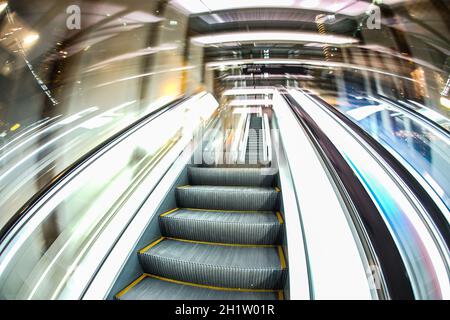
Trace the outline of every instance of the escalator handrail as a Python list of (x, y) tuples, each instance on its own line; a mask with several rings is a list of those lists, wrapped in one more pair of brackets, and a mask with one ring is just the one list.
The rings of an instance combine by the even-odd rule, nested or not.
[(0, 256), (4, 248), (8, 247), (8, 243), (4, 243), (10, 233), (28, 214), (40, 201), (50, 193), (59, 185), (65, 181), (71, 174), (75, 172), (84, 165), (98, 157), (98, 156), (111, 148), (115, 145), (146, 124), (179, 105), (183, 102), (189, 99), (189, 97), (184, 95), (178, 97), (173, 101), (150, 112), (110, 137), (85, 154), (58, 174), (42, 188), (21, 207), (6, 223), (0, 230)]
[(406, 268), (394, 240), (381, 216), (372, 213), (378, 212), (378, 209), (367, 192), (359, 179), (357, 178), (352, 169), (336, 147), (306, 111), (288, 94), (284, 93), (282, 95), (290, 107), (312, 142), (323, 158), (335, 168), (334, 172), (337, 173), (338, 177), (333, 177), (343, 182), (340, 185), (344, 187), (348, 196), (342, 194), (343, 199), (350, 201), (356, 209), (372, 247), (373, 247), (385, 280), (388, 291), (389, 298), (394, 299), (410, 300), (414, 298), (412, 287), (407, 275)]
[(424, 188), (411, 173), (402, 165), (400, 161), (396, 159), (394, 155), (389, 152), (385, 147), (362, 128), (347, 117), (338, 110), (329, 104), (320, 97), (316, 95), (309, 94), (310, 99), (314, 99), (328, 110), (360, 137), (364, 141), (378, 154), (384, 159), (392, 170), (408, 185), (410, 190), (419, 201), (426, 211), (430, 216), (443, 238), (448, 250), (449, 250), (450, 238), (450, 227), (444, 214), (435, 202), (432, 197), (428, 194)]

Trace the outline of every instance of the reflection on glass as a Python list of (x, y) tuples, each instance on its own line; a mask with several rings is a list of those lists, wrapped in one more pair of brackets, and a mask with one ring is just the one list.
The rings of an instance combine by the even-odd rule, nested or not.
[[(448, 133), (443, 132), (419, 119), (404, 109), (399, 108), (392, 102), (365, 95), (363, 92), (359, 94), (355, 92), (336, 102), (333, 105), (341, 111), (394, 154), (398, 154), (415, 170), (423, 177), (450, 210), (450, 178), (448, 171), (450, 164), (450, 141)], [(414, 111), (415, 107), (403, 102), (409, 108)], [(445, 127), (448, 122), (442, 117), (438, 118), (443, 118), (442, 123)]]
[[(22, 1), (1, 1), (0, 26), (0, 205), (0, 230), (7, 224), (28, 200), (76, 160), (113, 135), (148, 113), (161, 107), (184, 94), (192, 93), (197, 87), (197, 81), (191, 77), (187, 79), (187, 72), (194, 72), (195, 68), (186, 63), (184, 57), (184, 35), (187, 25), (187, 16), (169, 6), (162, 11), (157, 1), (151, 1), (144, 6), (117, 1), (81, 1), (77, 4), (82, 10), (72, 10), (73, 1), (64, 0), (58, 1), (44, 0), (26, 4)], [(72, 22), (70, 13), (79, 12), (80, 27), (68, 27)], [(40, 19), (46, 19), (45, 23), (39, 23)]]
[[(158, 163), (164, 155), (168, 153), (175, 144), (181, 141), (190, 141), (194, 135), (209, 119), (217, 107), (213, 97), (209, 95), (199, 94), (171, 110), (162, 114), (106, 152), (67, 183), (61, 191), (57, 193), (48, 201), (42, 204), (38, 211), (33, 213), (24, 227), (17, 230), (10, 245), (4, 252), (0, 260), (0, 299), (54, 299), (60, 297), (70, 279), (92, 245), (121, 208), (125, 205), (133, 190), (137, 188), (142, 180)], [(68, 298), (79, 298), (71, 293), (65, 293)], [(90, 263), (101, 263), (99, 255), (95, 261)]]

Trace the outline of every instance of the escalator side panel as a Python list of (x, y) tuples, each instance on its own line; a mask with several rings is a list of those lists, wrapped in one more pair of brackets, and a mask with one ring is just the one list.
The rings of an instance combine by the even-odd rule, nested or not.
[(356, 208), (363, 222), (372, 244), (380, 261), (383, 273), (389, 288), (390, 298), (395, 299), (407, 300), (414, 299), (414, 295), (412, 289), (411, 284), (408, 278), (405, 266), (394, 241), (385, 223), (382, 218), (378, 213), (378, 209), (345, 159), (341, 156), (338, 150), (317, 124), (289, 94), (282, 95), (292, 107), (293, 112), (302, 120), (303, 125), (307, 124), (306, 131), (313, 134), (321, 149), (335, 168), (340, 180), (344, 182), (346, 189)]

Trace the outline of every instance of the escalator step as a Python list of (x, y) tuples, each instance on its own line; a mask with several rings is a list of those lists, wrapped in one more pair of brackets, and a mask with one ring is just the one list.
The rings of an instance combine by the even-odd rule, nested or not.
[(254, 289), (281, 289), (286, 270), (284, 256), (281, 247), (275, 246), (235, 245), (187, 241), (178, 239), (163, 238), (143, 249), (139, 253), (140, 262), (145, 272), (151, 274), (181, 281), (213, 286), (224, 287)]
[(277, 206), (279, 193), (275, 188), (265, 187), (245, 187), (223, 186), (213, 186), (195, 185), (193, 186), (184, 186), (176, 188), (176, 195), (178, 206), (185, 208), (211, 209), (224, 210), (259, 211), (275, 211)]
[(235, 211), (214, 211), (190, 209), (179, 209), (174, 211), (170, 211), (160, 216), (160, 224), (163, 235), (170, 237), (202, 241), (214, 242), (248, 244), (274, 244), (278, 243), (282, 220), (280, 213), (276, 213), (268, 211), (249, 212)]
[(267, 169), (249, 168), (216, 168), (194, 167), (188, 167), (189, 180), (192, 185), (205, 185), (228, 186), (258, 186), (262, 187), (264, 186), (268, 187), (272, 185), (275, 176), (278, 172), (274, 170), (268, 171)]
[(261, 117), (253, 116), (250, 121), (250, 128), (255, 129), (257, 130), (262, 128), (262, 119)]
[(186, 282), (182, 282), (150, 275), (143, 275), (115, 297), (120, 300), (215, 300), (270, 300), (283, 299), (283, 293), (281, 290), (247, 291), (238, 289), (207, 286), (199, 285)]

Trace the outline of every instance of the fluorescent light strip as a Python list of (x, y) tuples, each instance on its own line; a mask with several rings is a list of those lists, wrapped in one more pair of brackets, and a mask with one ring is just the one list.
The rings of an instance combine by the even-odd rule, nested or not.
[(203, 12), (226, 10), (249, 8), (272, 7), (293, 7), (295, 4), (295, 0), (279, 0), (275, 1), (271, 0), (248, 0), (244, 1), (240, 0), (228, 0), (224, 1), (212, 0), (173, 0), (170, 2), (177, 7), (183, 9), (187, 12), (192, 14), (205, 13)]
[[(248, 0), (244, 1), (240, 0), (228, 0), (224, 1), (212, 0), (172, 0), (171, 4), (189, 14), (196, 14), (219, 11), (226, 10), (231, 10), (249, 8), (283, 8), (296, 9), (315, 10), (332, 13), (338, 13), (351, 16), (357, 16), (363, 14), (367, 11), (371, 3), (363, 1), (347, 0), (279, 0), (275, 1), (271, 0)], [(401, 1), (399, 0), (389, 0), (392, 1)]]
[(302, 65), (315, 66), (319, 68), (349, 68), (359, 70), (372, 72), (390, 76), (414, 82), (419, 82), (411, 78), (384, 71), (382, 70), (369, 67), (361, 66), (354, 64), (338, 62), (332, 62), (320, 60), (294, 59), (241, 59), (239, 60), (235, 60), (217, 61), (211, 62), (206, 64), (206, 67), (213, 69), (219, 67), (237, 66), (251, 64), (266, 65), (270, 64), (291, 65)]
[(226, 90), (223, 94), (223, 96), (243, 95), (247, 95), (266, 94), (273, 94), (275, 89), (273, 88), (256, 88), (258, 89), (250, 88), (234, 88), (236, 89), (232, 89)]
[(254, 106), (263, 105), (265, 106), (272, 105), (272, 100), (257, 99), (253, 99), (243, 100), (242, 100), (237, 99), (233, 100), (227, 105), (232, 106), (247, 106), (252, 105)]
[(324, 43), (338, 45), (357, 43), (359, 41), (355, 38), (333, 35), (324, 35), (316, 33), (306, 32), (279, 32), (274, 31), (270, 32), (244, 32), (222, 33), (190, 38), (192, 43), (200, 45), (210, 45), (234, 42), (281, 42), (311, 42)]

